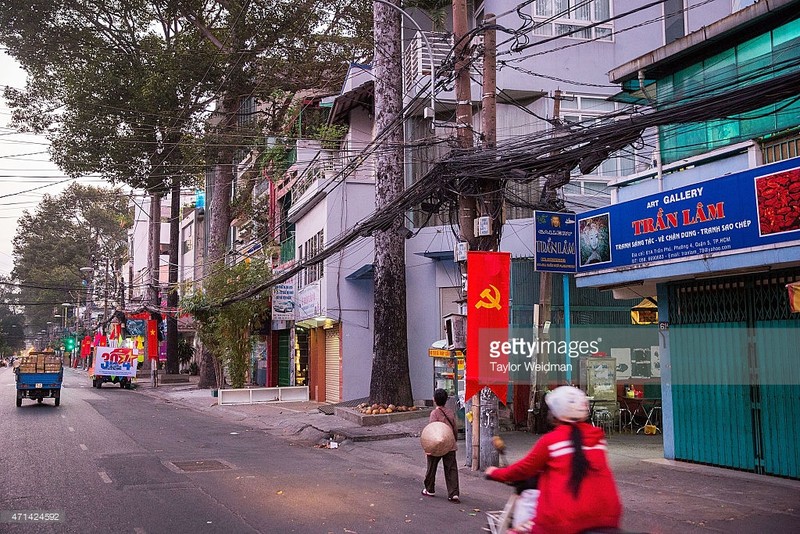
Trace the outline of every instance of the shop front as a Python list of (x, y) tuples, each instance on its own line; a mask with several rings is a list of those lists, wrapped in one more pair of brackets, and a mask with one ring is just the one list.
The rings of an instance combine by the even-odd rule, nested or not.
[[(665, 457), (779, 476), (800, 479), (800, 446), (787, 436), (800, 435), (800, 421), (792, 415), (800, 412), (800, 370), (796, 364), (800, 335), (800, 314), (792, 311), (787, 286), (800, 280), (800, 218), (779, 217), (773, 207), (775, 186), (787, 191), (800, 189), (800, 157), (664, 191), (578, 215), (578, 227), (598, 229), (602, 261), (579, 265), (578, 285), (607, 288), (619, 295), (658, 294), (658, 341), (645, 353), (631, 352), (630, 368), (633, 375), (658, 372), (661, 380), (661, 402), (658, 410), (644, 410), (662, 417)], [(648, 399), (647, 382), (642, 393), (633, 393)]]

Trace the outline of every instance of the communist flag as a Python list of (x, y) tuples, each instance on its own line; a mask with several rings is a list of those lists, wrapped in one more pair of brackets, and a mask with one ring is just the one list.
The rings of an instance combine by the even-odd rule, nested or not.
[(791, 311), (796, 313), (800, 311), (800, 282), (794, 282), (786, 285), (788, 292), (789, 303)]
[(147, 355), (150, 360), (158, 360), (159, 356), (158, 325), (156, 320), (146, 320), (147, 328)]
[(493, 341), (508, 342), (509, 309), (510, 271), (511, 253), (493, 252), (467, 252), (467, 338), (465, 398), (469, 399), (486, 385), (504, 402), (507, 396), (508, 376), (508, 354), (489, 350)]

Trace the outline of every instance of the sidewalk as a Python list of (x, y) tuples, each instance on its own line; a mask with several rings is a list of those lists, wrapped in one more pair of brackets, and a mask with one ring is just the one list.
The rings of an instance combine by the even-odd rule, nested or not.
[[(609, 437), (609, 460), (616, 479), (625, 511), (623, 527), (632, 532), (666, 533), (723, 532), (727, 533), (800, 532), (800, 482), (719, 468), (664, 460), (661, 436), (612, 433)], [(318, 410), (323, 404), (314, 401), (227, 406), (218, 406), (210, 391), (198, 389), (195, 384), (165, 385), (154, 388), (140, 379), (136, 392), (232, 421), (296, 442), (303, 442), (311, 446), (326, 446), (332, 439), (343, 453), (353, 451), (370, 463), (423, 477), (425, 463), (418, 436), (428, 419), (423, 418), (371, 427), (362, 427), (334, 415), (326, 415)], [(503, 501), (511, 494), (496, 483), (484, 479), (482, 473), (463, 466), (464, 444), (462, 439), (458, 452), (464, 497), (480, 494)], [(524, 456), (539, 437), (525, 432), (508, 432), (501, 434), (506, 443), (508, 460), (512, 462)]]

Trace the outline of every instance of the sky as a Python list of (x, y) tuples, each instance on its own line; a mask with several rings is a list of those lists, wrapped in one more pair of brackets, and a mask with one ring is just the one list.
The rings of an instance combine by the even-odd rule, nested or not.
[(44, 194), (57, 195), (71, 183), (50, 160), (48, 149), (49, 143), (45, 137), (17, 133), (10, 127), (11, 117), (6, 101), (2, 97), (2, 90), (6, 86), (23, 88), (25, 84), (25, 73), (13, 59), (0, 49), (0, 130), (0, 275), (9, 275), (13, 268), (12, 241), (16, 233), (17, 221), (25, 209), (33, 213)]

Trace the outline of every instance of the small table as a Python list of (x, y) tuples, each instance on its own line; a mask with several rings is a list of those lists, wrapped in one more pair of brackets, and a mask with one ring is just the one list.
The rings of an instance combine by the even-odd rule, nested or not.
[(643, 431), (646, 426), (654, 426), (657, 433), (661, 433), (660, 424), (660, 418), (656, 415), (661, 409), (661, 399), (649, 398), (639, 398), (619, 397), (620, 406), (630, 413), (630, 422), (625, 426), (629, 426), (633, 431), (635, 425), (637, 434)]

